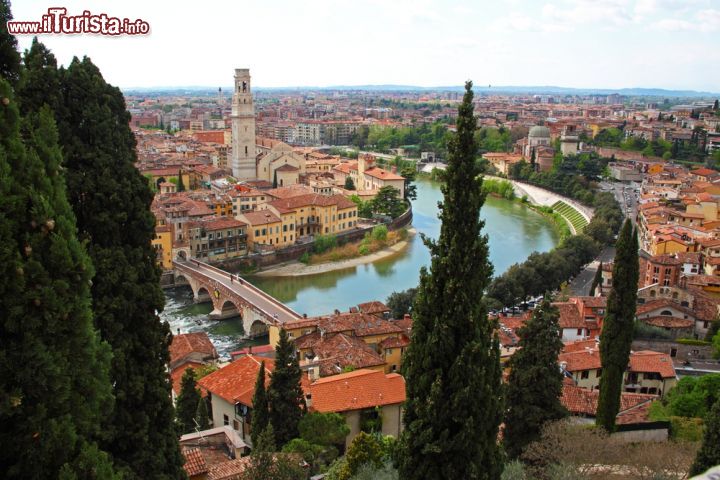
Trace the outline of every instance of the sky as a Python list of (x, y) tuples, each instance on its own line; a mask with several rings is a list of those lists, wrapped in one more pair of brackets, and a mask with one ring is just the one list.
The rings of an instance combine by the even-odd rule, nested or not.
[[(231, 86), (234, 68), (250, 68), (254, 87), (313, 86), (387, 84), (429, 86), (455, 86), (471, 78), (477, 85), (518, 86), (556, 86), (582, 88), (629, 88), (636, 87), (720, 91), (720, 0), (237, 0), (227, 1), (205, 0), (125, 0), (121, 2), (90, 0), (40, 1), (32, 0), (11, 0), (15, 20), (38, 21), (49, 7), (66, 7), (69, 15), (80, 15), (82, 11), (149, 22), (150, 33), (136, 36), (69, 35), (47, 34), (38, 37), (66, 65), (76, 56), (88, 55), (100, 68), (107, 81), (122, 88), (170, 86)], [(20, 49), (29, 48), (32, 36), (18, 35)]]

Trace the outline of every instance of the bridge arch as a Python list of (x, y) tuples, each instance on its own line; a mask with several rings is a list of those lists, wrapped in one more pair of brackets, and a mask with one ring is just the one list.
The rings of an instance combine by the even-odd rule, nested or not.
[(253, 338), (267, 334), (269, 328), (268, 324), (263, 321), (257, 318), (251, 319), (243, 320), (243, 327), (246, 337), (250, 337)]
[(179, 261), (187, 261), (188, 259), (188, 254), (186, 250), (184, 249), (180, 249), (176, 251), (176, 257), (175, 259)]

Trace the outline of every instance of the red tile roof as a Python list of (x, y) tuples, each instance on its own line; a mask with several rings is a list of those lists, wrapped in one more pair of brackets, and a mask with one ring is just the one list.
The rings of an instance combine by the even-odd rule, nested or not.
[(401, 375), (394, 373), (388, 374), (378, 371), (364, 369), (343, 374), (322, 378), (309, 385), (309, 391), (312, 395), (312, 410), (323, 412), (341, 412), (403, 403), (405, 399), (405, 381)]
[(566, 363), (565, 369), (570, 372), (599, 369), (602, 366), (598, 347), (559, 354), (559, 363)]
[(668, 354), (650, 351), (640, 351), (636, 352), (631, 352), (629, 370), (630, 372), (645, 373), (659, 373), (662, 378), (674, 378), (676, 375), (672, 360)]
[(274, 369), (274, 359), (250, 355), (246, 355), (232, 362), (226, 366), (204, 377), (198, 381), (199, 387), (225, 400), (231, 404), (239, 402), (251, 407), (254, 394), (254, 388), (261, 362), (265, 362), (266, 378), (266, 384), (269, 384), (269, 375)]
[(379, 344), (379, 346), (384, 349), (395, 348), (401, 348), (406, 347), (410, 344), (410, 340), (408, 336), (404, 334), (400, 334), (399, 336), (395, 337), (389, 337), (383, 340)]
[[(600, 390), (589, 390), (577, 386), (564, 384), (562, 393), (561, 402), (572, 415), (595, 416), (597, 409)], [(659, 397), (655, 395), (622, 392), (621, 397), (619, 417), (641, 405), (648, 404)]]
[(182, 451), (185, 458), (185, 463), (183, 467), (189, 477), (206, 473), (209, 471), (204, 457), (199, 448), (193, 448)]
[(581, 317), (579, 307), (576, 303), (568, 302), (553, 302), (552, 305), (558, 308), (560, 316), (559, 319), (560, 328), (565, 329), (569, 329), (586, 328), (585, 320)]
[(370, 301), (372, 302), (361, 303), (357, 305), (361, 313), (370, 314), (389, 312), (390, 308), (383, 303), (379, 301)]
[(692, 328), (694, 324), (694, 321), (690, 319), (682, 319), (673, 317), (663, 316), (653, 316), (655, 317), (645, 318), (641, 320), (641, 321), (649, 325), (661, 328), (672, 328), (683, 329)]
[[(297, 342), (303, 345), (303, 349), (311, 349), (320, 366), (320, 376), (328, 376), (342, 372), (345, 367), (350, 367), (357, 369), (373, 367), (382, 365), (386, 362), (374, 349), (359, 338), (346, 335), (341, 333), (320, 336), (317, 331), (300, 338)], [(304, 337), (309, 337), (313, 341), (303, 342)]]
[(172, 388), (176, 395), (179, 395), (181, 388), (182, 378), (184, 374), (187, 369), (192, 368), (197, 371), (197, 370), (205, 365), (201, 363), (195, 362), (187, 362), (172, 370), (170, 374), (171, 379), (172, 383)]
[(207, 357), (216, 358), (218, 357), (217, 351), (210, 340), (206, 332), (196, 332), (192, 333), (174, 335), (169, 348), (170, 358), (170, 363), (173, 364), (181, 360), (190, 354), (195, 352), (200, 353)]
[(239, 480), (250, 464), (251, 458), (248, 456), (237, 459), (230, 460), (211, 466), (208, 472), (208, 480)]

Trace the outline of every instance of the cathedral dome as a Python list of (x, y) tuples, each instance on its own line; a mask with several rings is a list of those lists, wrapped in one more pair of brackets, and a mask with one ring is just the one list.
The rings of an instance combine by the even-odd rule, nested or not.
[(548, 128), (544, 126), (534, 126), (530, 128), (528, 136), (530, 138), (550, 138), (550, 132)]

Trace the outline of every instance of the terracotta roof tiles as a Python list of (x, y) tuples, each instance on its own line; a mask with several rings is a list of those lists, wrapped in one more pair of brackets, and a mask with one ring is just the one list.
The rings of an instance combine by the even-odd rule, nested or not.
[(340, 412), (370, 408), (386, 405), (399, 404), (405, 402), (405, 382), (402, 376), (394, 373), (388, 374), (379, 371), (363, 369), (352, 372), (323, 378), (316, 381), (309, 386), (309, 391), (312, 396), (312, 410), (323, 412)]

